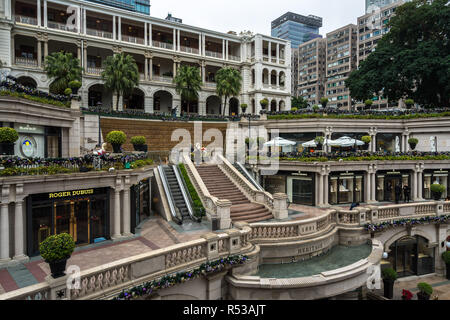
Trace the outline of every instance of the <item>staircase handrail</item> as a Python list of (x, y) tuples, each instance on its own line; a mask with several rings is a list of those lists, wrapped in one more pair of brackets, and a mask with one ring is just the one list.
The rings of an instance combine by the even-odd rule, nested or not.
[(248, 171), (241, 163), (237, 161), (236, 163), (239, 167), (244, 173), (248, 180), (260, 191), (265, 191), (262, 187), (251, 175)]
[(179, 224), (182, 224), (182, 218), (180, 218), (181, 214), (180, 214), (178, 209), (174, 204), (173, 196), (168, 185), (168, 183), (167, 178), (162, 167), (162, 165), (159, 165), (158, 168), (159, 175), (160, 175), (164, 190), (166, 195), (170, 210), (173, 220)]

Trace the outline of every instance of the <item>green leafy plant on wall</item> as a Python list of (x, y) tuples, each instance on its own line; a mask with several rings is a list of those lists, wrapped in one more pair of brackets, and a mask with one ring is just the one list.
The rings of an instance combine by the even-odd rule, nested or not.
[(203, 216), (205, 216), (206, 212), (204, 207), (198, 194), (194, 186), (191, 181), (184, 165), (185, 164), (179, 164), (178, 166), (180, 170), (189, 192), (194, 206), (194, 215), (199, 218)]

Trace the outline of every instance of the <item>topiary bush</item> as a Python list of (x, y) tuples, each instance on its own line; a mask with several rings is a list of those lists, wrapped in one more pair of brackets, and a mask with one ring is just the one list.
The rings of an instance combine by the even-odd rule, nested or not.
[(441, 193), (445, 192), (446, 188), (445, 186), (438, 184), (432, 184), (430, 188), (431, 190), (431, 192), (437, 193)]
[(292, 107), (291, 110), (291, 112), (295, 112), (299, 110), (298, 109), (297, 107)]
[(444, 261), (446, 264), (450, 264), (450, 251), (445, 251), (447, 252), (443, 252), (442, 257)]
[(246, 110), (248, 106), (247, 104), (241, 104), (240, 106), (243, 113), (245, 113)]
[(419, 283), (418, 283), (417, 287), (421, 293), (425, 294), (429, 296), (433, 293), (433, 289), (432, 286), (427, 283), (423, 282)]
[(131, 143), (134, 145), (145, 145), (146, 143), (146, 138), (143, 136), (135, 136), (131, 138)]
[(419, 140), (416, 138), (409, 138), (408, 141), (409, 144), (418, 144)]
[(364, 103), (366, 107), (368, 107), (372, 106), (373, 102), (371, 99), (366, 99)]
[(48, 263), (49, 263), (69, 258), (73, 252), (75, 247), (75, 243), (73, 239), (68, 233), (62, 233), (57, 235), (52, 235), (48, 237), (40, 243), (39, 248), (40, 253), (43, 259)]
[(267, 98), (263, 98), (265, 99), (260, 100), (260, 104), (262, 108), (262, 109), (266, 109), (267, 105), (268, 107), (269, 102)]
[(82, 83), (80, 81), (74, 80), (72, 81), (71, 81), (68, 83), (69, 87), (69, 88), (76, 89), (80, 88), (82, 85)]
[(68, 96), (72, 94), (72, 89), (70, 88), (66, 88), (64, 92), (64, 94)]
[(126, 134), (122, 131), (112, 131), (108, 133), (105, 140), (111, 144), (121, 144), (125, 143), (126, 139)]
[(397, 272), (392, 268), (387, 268), (382, 270), (382, 278), (386, 280), (390, 280), (393, 281), (397, 280), (398, 276)]
[(324, 137), (322, 136), (317, 136), (314, 140), (316, 144), (318, 144), (322, 145), (324, 142)]
[(371, 141), (371, 137), (369, 136), (362, 136), (361, 141), (362, 141), (367, 144), (369, 144)]
[(0, 143), (13, 143), (17, 141), (19, 137), (19, 136), (16, 130), (12, 128), (6, 127), (0, 127)]

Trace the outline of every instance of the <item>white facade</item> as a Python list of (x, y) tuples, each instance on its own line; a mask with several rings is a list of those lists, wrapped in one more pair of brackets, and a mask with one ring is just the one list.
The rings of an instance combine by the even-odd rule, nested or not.
[[(11, 70), (11, 74), (17, 78), (24, 77), (35, 83), (38, 89), (47, 91), (51, 82), (43, 71), (45, 55), (62, 50), (70, 52), (80, 60), (84, 71), (80, 93), (82, 97), (82, 106), (95, 105), (95, 95), (101, 96), (102, 105), (115, 105), (117, 99), (102, 88), (101, 74), (104, 60), (115, 53), (125, 52), (132, 55), (137, 62), (140, 74), (140, 83), (135, 95), (141, 97), (140, 108), (150, 113), (169, 112), (171, 106), (181, 105), (181, 97), (176, 93), (172, 80), (179, 66), (185, 64), (198, 66), (202, 71), (203, 87), (199, 95), (198, 108), (191, 113), (214, 114), (220, 110), (207, 99), (216, 95), (215, 90), (214, 74), (222, 67), (230, 66), (240, 70), (243, 77), (241, 95), (235, 99), (232, 111), (227, 103), (225, 115), (240, 113), (239, 104), (245, 103), (249, 105), (248, 111), (252, 111), (251, 104), (255, 99), (254, 113), (260, 110), (259, 100), (265, 98), (277, 104), (277, 110), (290, 110), (291, 61), (289, 41), (262, 35), (222, 33), (186, 25), (85, 1), (9, 0), (0, 0), (0, 58)], [(276, 81), (264, 83), (263, 72), (276, 74)], [(121, 101), (119, 108), (133, 107), (131, 102)], [(256, 83), (252, 83), (252, 71), (255, 71)]]

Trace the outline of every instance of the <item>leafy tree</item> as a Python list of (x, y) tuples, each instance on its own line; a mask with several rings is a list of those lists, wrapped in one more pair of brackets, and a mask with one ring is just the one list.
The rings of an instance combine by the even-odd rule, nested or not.
[[(216, 92), (221, 99), (222, 109), (222, 115), (225, 115), (225, 107), (229, 97), (237, 96), (240, 93), (242, 84), (242, 77), (239, 71), (233, 68), (229, 67), (219, 69), (216, 75), (216, 84), (217, 82)], [(222, 105), (222, 97), (224, 97), (224, 101)]]
[(137, 65), (134, 59), (131, 55), (127, 55), (122, 53), (111, 56), (108, 56), (104, 65), (105, 69), (101, 75), (105, 88), (113, 91), (117, 98), (116, 106), (116, 110), (118, 110), (120, 97), (131, 93), (135, 87), (139, 85), (139, 73)]
[(366, 107), (369, 107), (373, 105), (373, 101), (370, 99), (366, 99), (364, 103)]
[(190, 113), (190, 103), (196, 101), (198, 98), (198, 93), (201, 89), (202, 81), (199, 67), (189, 66), (184, 65), (179, 68), (173, 81), (174, 81), (176, 88), (177, 93), (180, 94), (182, 99), (187, 101), (187, 109)]
[(327, 108), (326, 107), (329, 101), (328, 98), (322, 97), (320, 100), (320, 102), (323, 108)]
[(77, 81), (81, 81), (81, 74), (82, 70), (79, 59), (73, 57), (71, 53), (66, 53), (62, 51), (60, 52), (55, 52), (45, 57), (45, 66), (44, 70), (46, 71), (47, 75), (52, 81), (50, 88), (50, 92), (58, 94), (64, 94), (64, 92), (69, 86), (69, 82), (76, 80)]
[(352, 72), (346, 81), (346, 85), (350, 90), (351, 96), (360, 101), (371, 98), (381, 92), (391, 101), (395, 101), (401, 98), (409, 97), (418, 103), (430, 107), (450, 107), (450, 45), (448, 40), (450, 35), (450, 6), (446, 5), (449, 0), (435, 0), (431, 2), (424, 0), (414, 0), (396, 8), (396, 14), (388, 24), (390, 31), (379, 40), (375, 52), (371, 53), (366, 60), (361, 63), (359, 69)]
[(294, 97), (295, 96), (291, 97), (291, 106), (296, 108), (299, 109), (306, 108), (308, 105), (308, 101), (304, 98), (302, 96)]

